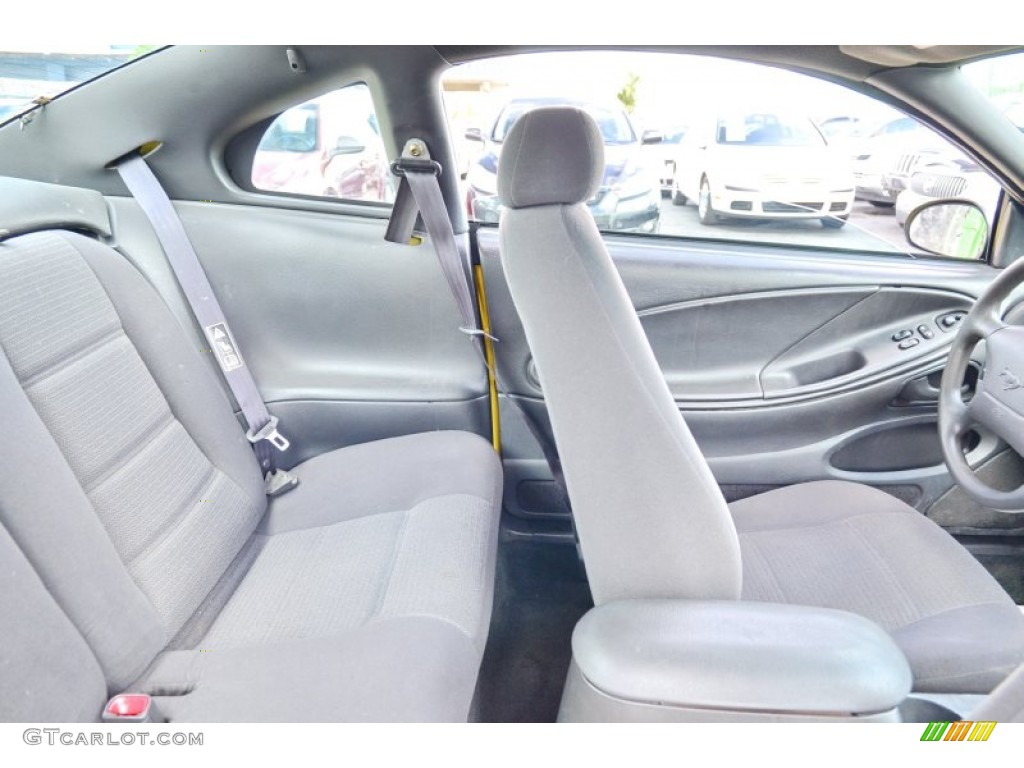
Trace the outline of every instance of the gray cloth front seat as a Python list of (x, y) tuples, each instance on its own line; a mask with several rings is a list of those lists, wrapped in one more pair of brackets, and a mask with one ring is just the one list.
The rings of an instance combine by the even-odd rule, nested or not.
[(1024, 659), (1024, 617), (994, 579), (944, 531), (906, 505), (881, 492), (849, 483), (827, 482), (793, 486), (739, 502), (730, 511), (667, 386), (626, 291), (584, 202), (597, 192), (604, 166), (602, 136), (590, 116), (577, 108), (550, 107), (531, 110), (517, 121), (504, 143), (498, 171), (498, 190), (505, 207), (500, 224), (502, 263), (542, 384), (595, 602), (656, 597), (784, 602), (851, 610), (875, 621), (890, 632), (910, 660), (917, 691), (988, 692)]

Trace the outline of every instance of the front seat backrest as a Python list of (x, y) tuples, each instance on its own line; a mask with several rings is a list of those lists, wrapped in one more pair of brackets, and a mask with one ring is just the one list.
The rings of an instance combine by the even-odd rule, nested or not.
[(505, 207), (500, 224), (503, 269), (537, 367), (561, 460), (595, 604), (623, 598), (652, 597), (739, 599), (742, 582), (737, 534), (722, 495), (672, 397), (628, 295), (585, 203), (597, 193), (604, 174), (603, 143), (598, 127), (587, 113), (577, 108), (550, 107), (531, 110), (518, 120), (504, 142), (498, 170), (498, 192)]

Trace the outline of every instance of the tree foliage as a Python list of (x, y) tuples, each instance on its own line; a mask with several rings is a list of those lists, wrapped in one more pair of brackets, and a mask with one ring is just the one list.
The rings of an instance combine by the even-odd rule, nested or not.
[(641, 77), (634, 73), (629, 73), (626, 84), (617, 92), (616, 96), (628, 114), (632, 114), (636, 105), (636, 96), (637, 86)]

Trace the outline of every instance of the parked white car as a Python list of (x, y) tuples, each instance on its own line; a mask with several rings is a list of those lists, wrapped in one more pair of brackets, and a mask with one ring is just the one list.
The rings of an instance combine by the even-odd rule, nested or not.
[(896, 221), (903, 227), (911, 213), (923, 204), (937, 200), (948, 199), (966, 200), (975, 203), (985, 214), (987, 221), (994, 222), (1002, 188), (988, 173), (976, 166), (966, 169), (947, 164), (935, 164), (916, 171), (910, 178), (908, 187), (898, 194), (895, 207)]
[(902, 115), (887, 119), (869, 131), (866, 136), (855, 142), (852, 149), (856, 194), (856, 199), (865, 201), (878, 208), (893, 208), (897, 194), (886, 185), (886, 176), (899, 166), (900, 158), (911, 153), (919, 153), (922, 147), (934, 145), (937, 137), (913, 118)]
[(820, 218), (824, 226), (837, 229), (845, 224), (853, 203), (855, 187), (850, 157), (845, 153), (829, 146), (820, 131), (808, 117), (771, 110), (763, 111), (732, 109), (717, 111), (693, 123), (680, 145), (673, 182), (673, 204), (682, 205), (691, 200), (696, 201), (701, 224), (715, 224), (724, 216), (787, 219)]

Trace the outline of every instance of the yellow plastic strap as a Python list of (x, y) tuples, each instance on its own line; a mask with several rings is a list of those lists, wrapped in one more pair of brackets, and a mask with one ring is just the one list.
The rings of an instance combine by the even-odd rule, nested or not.
[(495, 376), (495, 359), (489, 314), (487, 305), (483, 272), (481, 265), (475, 265), (473, 274), (482, 329), (484, 333), (482, 337), (487, 370), (489, 392), (491, 411), (492, 443), (496, 452), (501, 455), (500, 417), (497, 384)]

